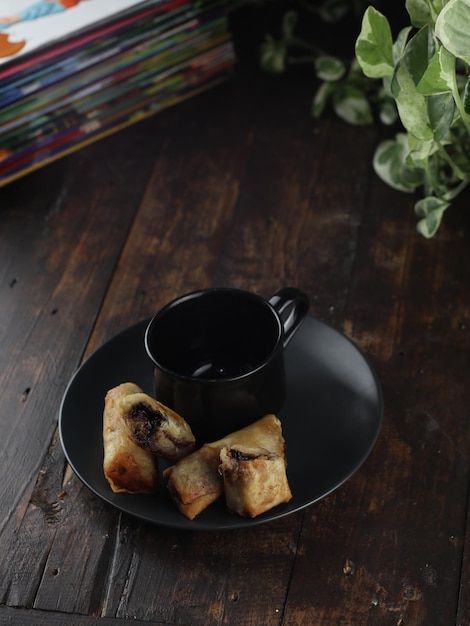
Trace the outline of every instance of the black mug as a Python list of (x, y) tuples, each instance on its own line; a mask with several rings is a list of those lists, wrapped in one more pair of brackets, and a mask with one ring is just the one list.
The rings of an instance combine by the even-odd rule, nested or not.
[(284, 349), (308, 312), (309, 304), (307, 296), (297, 289), (289, 287), (280, 290), (269, 301), (251, 292), (233, 288), (211, 288), (187, 294), (169, 303), (152, 318), (145, 333), (145, 348), (154, 366), (156, 399), (183, 416), (191, 427), (199, 443), (214, 441), (270, 413), (277, 413), (283, 405), (285, 393)]

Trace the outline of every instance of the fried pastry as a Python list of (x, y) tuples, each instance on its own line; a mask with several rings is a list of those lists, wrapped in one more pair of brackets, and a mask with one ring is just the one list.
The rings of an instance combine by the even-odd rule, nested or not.
[(142, 448), (171, 461), (176, 461), (189, 454), (195, 448), (195, 438), (188, 423), (177, 413), (141, 391), (122, 398), (120, 402), (120, 409), (136, 443)]
[(124, 419), (120, 405), (123, 398), (143, 392), (138, 386), (132, 383), (124, 383), (106, 392), (103, 416), (103, 435), (104, 453), (103, 468), (105, 476), (113, 492), (134, 494), (139, 493), (155, 493), (158, 489), (158, 476), (155, 458), (152, 453), (143, 449), (133, 440), (127, 424)]
[(221, 439), (211, 443), (206, 443), (199, 449), (164, 471), (164, 476), (168, 478), (168, 488), (172, 497), (178, 508), (188, 519), (193, 519), (208, 506), (222, 496), (224, 490), (223, 479), (219, 471), (220, 453), (223, 448), (236, 445), (243, 446), (260, 447), (274, 454), (282, 455), (284, 450), (284, 442), (280, 420), (274, 415), (270, 414), (242, 429), (234, 432)]
[(222, 495), (223, 489), (222, 479), (218, 472), (219, 460), (219, 449), (204, 444), (200, 449), (192, 453), (164, 471), (163, 475), (169, 478), (167, 485), (171, 496), (177, 507), (188, 519), (192, 520), (200, 513)]
[(292, 497), (286, 474), (286, 464), (284, 455), (258, 447), (251, 447), (239, 445), (222, 448), (220, 455), (219, 471), (223, 478), (223, 486), (227, 507), (230, 512), (246, 517), (253, 518), (281, 504), (289, 501)]

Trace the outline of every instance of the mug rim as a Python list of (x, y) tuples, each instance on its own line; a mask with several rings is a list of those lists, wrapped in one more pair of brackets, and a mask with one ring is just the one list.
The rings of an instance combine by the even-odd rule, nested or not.
[[(144, 343), (147, 355), (155, 366), (163, 372), (168, 375), (187, 382), (193, 382), (199, 385), (204, 384), (219, 385), (241, 381), (258, 372), (272, 362), (280, 348), (283, 349), (283, 342), (284, 330), (282, 322), (278, 313), (268, 300), (253, 292), (239, 288), (233, 287), (211, 287), (203, 289), (195, 290), (177, 297), (170, 301), (152, 316), (146, 328), (144, 336)], [(258, 365), (247, 371), (240, 374), (219, 378), (200, 378), (178, 372), (162, 364), (152, 353), (150, 345), (150, 336), (153, 328), (158, 320), (162, 317), (171, 309), (189, 300), (208, 294), (221, 293), (219, 292), (227, 293), (242, 294), (251, 298), (264, 306), (271, 314), (277, 325), (277, 337), (272, 349), (269, 353)]]

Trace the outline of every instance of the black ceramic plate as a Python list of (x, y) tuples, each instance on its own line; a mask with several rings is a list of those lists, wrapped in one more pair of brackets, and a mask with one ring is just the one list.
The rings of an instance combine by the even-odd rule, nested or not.
[(365, 460), (375, 443), (382, 422), (382, 398), (380, 385), (374, 370), (357, 347), (343, 335), (315, 318), (308, 316), (286, 349), (287, 397), (283, 409), (279, 412), (287, 447), (288, 477), (293, 495), (292, 500), (252, 520), (229, 514), (223, 501), (216, 502), (193, 521), (188, 520), (173, 506), (162, 479), (160, 492), (157, 496), (113, 494), (103, 474), (102, 418), (103, 402), (107, 390), (123, 382), (133, 381), (151, 395), (153, 391), (152, 367), (145, 352), (143, 338), (148, 319), (143, 321), (118, 334), (89, 357), (75, 374), (65, 393), (60, 410), (60, 437), (68, 462), (84, 484), (104, 500), (118, 509), (148, 522), (175, 528), (203, 530), (237, 528), (258, 524), (290, 514), (317, 501), (333, 491), (353, 474)]

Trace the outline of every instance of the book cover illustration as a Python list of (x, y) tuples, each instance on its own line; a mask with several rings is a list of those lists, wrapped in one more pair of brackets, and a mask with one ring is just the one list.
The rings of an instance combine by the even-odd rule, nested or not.
[(0, 65), (41, 48), (103, 21), (108, 20), (130, 9), (148, 4), (145, 0), (0, 0)]

